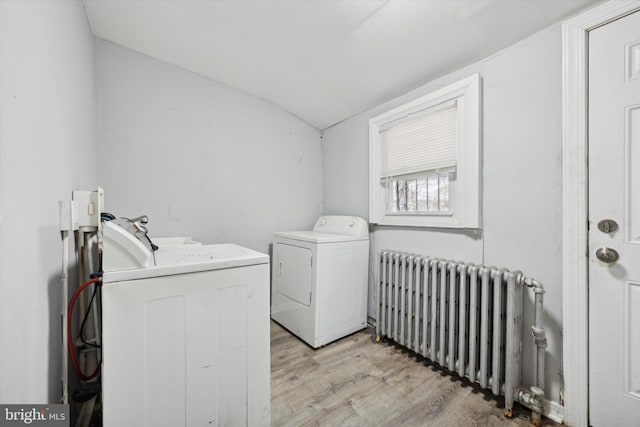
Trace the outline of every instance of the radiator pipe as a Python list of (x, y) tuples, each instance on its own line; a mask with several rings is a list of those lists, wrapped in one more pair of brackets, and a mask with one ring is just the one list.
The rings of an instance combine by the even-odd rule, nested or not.
[(525, 282), (528, 287), (533, 288), (535, 295), (535, 307), (534, 324), (532, 327), (532, 331), (536, 346), (537, 346), (537, 381), (536, 386), (544, 391), (545, 387), (545, 356), (547, 344), (546, 335), (543, 325), (543, 296), (545, 292), (543, 286), (535, 280), (532, 279)]
[(523, 279), (525, 284), (528, 288), (532, 289), (535, 295), (535, 303), (534, 324), (532, 327), (532, 334), (537, 348), (536, 373), (536, 386), (532, 387), (530, 393), (520, 390), (517, 395), (518, 401), (528, 407), (532, 410), (532, 423), (537, 426), (541, 425), (541, 414), (544, 403), (545, 387), (545, 360), (547, 343), (545, 330), (543, 326), (543, 296), (545, 292), (544, 288), (541, 283), (533, 279)]

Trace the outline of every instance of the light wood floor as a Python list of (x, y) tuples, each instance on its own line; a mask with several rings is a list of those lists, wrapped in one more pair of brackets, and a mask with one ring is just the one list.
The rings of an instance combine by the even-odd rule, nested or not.
[[(272, 320), (271, 325), (271, 426), (518, 426), (531, 426), (524, 408), (511, 419), (503, 418), (501, 402), (491, 394), (442, 372), (401, 347), (386, 343), (375, 343), (370, 331), (361, 331), (315, 351)], [(555, 425), (545, 418), (544, 425)]]

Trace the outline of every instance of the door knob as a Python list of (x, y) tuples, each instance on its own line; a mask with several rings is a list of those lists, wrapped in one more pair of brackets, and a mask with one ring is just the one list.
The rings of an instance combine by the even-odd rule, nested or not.
[(597, 225), (598, 228), (601, 232), (606, 233), (613, 233), (618, 230), (618, 224), (613, 220), (609, 219), (605, 219), (600, 221)]
[(615, 249), (603, 247), (596, 250), (596, 257), (601, 261), (608, 264), (615, 263), (619, 258), (619, 253)]

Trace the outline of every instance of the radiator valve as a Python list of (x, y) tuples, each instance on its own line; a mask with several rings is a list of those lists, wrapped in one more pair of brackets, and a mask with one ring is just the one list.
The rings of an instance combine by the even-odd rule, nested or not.
[(541, 416), (544, 404), (544, 392), (540, 387), (533, 386), (528, 390), (522, 389), (518, 391), (517, 396), (517, 400), (518, 402), (532, 410), (532, 418), (531, 423), (536, 426), (541, 426)]

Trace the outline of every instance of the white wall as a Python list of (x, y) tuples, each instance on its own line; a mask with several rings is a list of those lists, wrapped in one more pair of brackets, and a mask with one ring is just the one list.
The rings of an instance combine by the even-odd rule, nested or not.
[(188, 235), (208, 243), (232, 242), (266, 252), (274, 231), (309, 229), (322, 211), (322, 183), (320, 131), (274, 105), (195, 74), (102, 40), (97, 39), (97, 72), (99, 164), (99, 182), (104, 187), (107, 210), (119, 216), (150, 215), (150, 235)]
[[(547, 397), (555, 401), (560, 400), (561, 370), (562, 297), (561, 276), (561, 35), (560, 25), (554, 25), (484, 60), (431, 82), (390, 102), (358, 115), (323, 132), (323, 198), (326, 214), (352, 214), (368, 217), (368, 120), (374, 116), (474, 73), (479, 73), (483, 80), (483, 233), (415, 228), (372, 227), (372, 253), (381, 249), (394, 249), (521, 270), (545, 284), (545, 324), (548, 329), (547, 384)], [(525, 381), (532, 385), (533, 345), (527, 332), (525, 342)], [(528, 298), (525, 321), (530, 324), (534, 299)], [(370, 289), (370, 316), (374, 316), (374, 291)]]
[(96, 184), (96, 161), (93, 38), (90, 33), (82, 5), (79, 1), (4, 1), (0, 2), (0, 330), (0, 403), (51, 403), (59, 401), (61, 392), (60, 343), (60, 235), (58, 229), (58, 200), (69, 200), (73, 188), (92, 189)]

